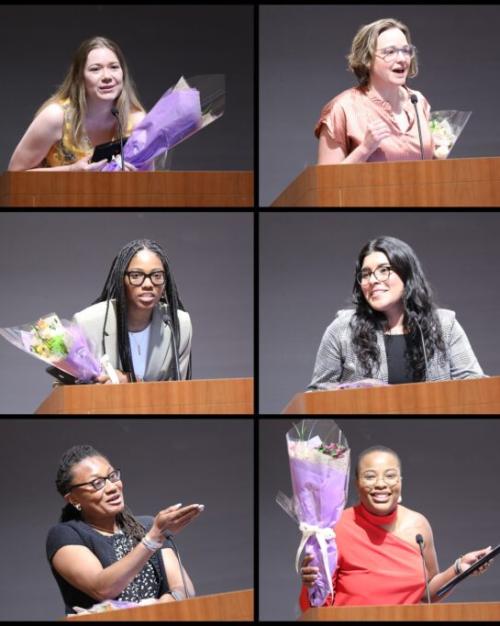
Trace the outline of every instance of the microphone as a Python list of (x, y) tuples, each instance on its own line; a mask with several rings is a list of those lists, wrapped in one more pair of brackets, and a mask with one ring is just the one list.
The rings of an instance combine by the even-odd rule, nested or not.
[(163, 315), (163, 319), (164, 323), (168, 326), (171, 332), (171, 337), (175, 368), (175, 380), (180, 380), (181, 378), (180, 366), (178, 350), (177, 341), (175, 335), (173, 326), (169, 312), (165, 312)]
[(424, 576), (424, 580), (426, 589), (427, 603), (430, 604), (430, 596), (428, 583), (427, 576), (427, 572), (423, 552), (424, 540), (422, 534), (417, 534), (415, 539), (419, 546), (422, 559), (423, 568)]
[(419, 323), (417, 318), (417, 314), (412, 311), (408, 314), (410, 319), (414, 321), (417, 327), (420, 334), (420, 340), (422, 344), (422, 352), (424, 353), (425, 373), (425, 380), (427, 380), (427, 374), (429, 370), (429, 366), (427, 362), (427, 353), (425, 349), (424, 333), (422, 332), (422, 328)]
[(185, 579), (184, 572), (179, 552), (175, 543), (173, 539), (173, 535), (169, 533), (169, 534), (164, 535), (166, 539), (170, 541), (179, 564), (183, 585), (184, 589), (185, 599), (188, 599), (190, 596), (188, 592), (187, 584)]
[(417, 122), (418, 131), (420, 144), (421, 159), (423, 160), (424, 159), (423, 148), (423, 144), (421, 130), (420, 121), (417, 107), (417, 103), (418, 99), (415, 93), (410, 94), (410, 99), (414, 106)]
[(116, 118), (118, 126), (119, 135), (121, 150), (121, 168), (123, 172), (125, 170), (124, 166), (123, 143), (123, 136), (122, 127), (119, 115), (119, 110), (115, 107), (114, 106), (111, 110), (112, 115)]

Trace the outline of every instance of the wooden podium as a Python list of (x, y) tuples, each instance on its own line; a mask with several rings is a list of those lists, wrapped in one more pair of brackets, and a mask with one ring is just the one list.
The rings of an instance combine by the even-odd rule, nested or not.
[(271, 207), (374, 207), (403, 206), (418, 207), (500, 206), (500, 157), (485, 157), (442, 160), (383, 162), (313, 166), (307, 168), (280, 194)]
[(63, 385), (55, 387), (50, 394), (37, 409), (36, 414), (223, 414), (253, 414), (253, 378), (241, 378), (239, 379), (222, 379), (131, 383), (121, 384)]
[(211, 171), (175, 172), (167, 171), (145, 172), (27, 172), (4, 172), (0, 178), (0, 206), (7, 207), (186, 207), (254, 207), (253, 171)]
[(197, 597), (182, 601), (167, 603), (161, 603), (126, 609), (119, 609), (98, 613), (71, 617), (67, 617), (66, 621), (195, 621), (253, 621), (253, 590), (238, 591)]
[(328, 391), (315, 391), (296, 394), (282, 412), (289, 414), (446, 414), (500, 414), (500, 377), (486, 378), (383, 386), (379, 387)]
[(476, 603), (445, 603), (409, 605), (363, 606), (352, 606), (308, 609), (298, 621), (443, 621), (500, 621), (500, 602), (478, 602)]

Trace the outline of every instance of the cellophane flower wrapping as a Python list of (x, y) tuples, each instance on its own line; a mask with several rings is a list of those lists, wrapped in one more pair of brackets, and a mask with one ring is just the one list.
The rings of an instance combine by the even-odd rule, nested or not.
[(300, 548), (305, 548), (305, 554), (314, 556), (309, 565), (320, 568), (316, 584), (308, 590), (310, 602), (313, 607), (322, 606), (332, 590), (332, 577), (336, 569), (338, 557), (334, 529), (346, 505), (349, 480), (350, 460), (350, 450), (345, 436), (333, 420), (314, 420), (306, 419), (293, 427), (286, 435), (293, 493), (293, 511), (303, 535), (296, 562), (298, 564)]
[[(224, 113), (225, 99), (224, 75), (208, 75), (193, 78), (188, 81), (182, 76), (175, 86), (170, 87), (162, 96), (140, 123), (135, 127), (123, 148), (123, 159), (133, 165), (139, 170), (145, 171), (151, 169), (151, 162), (220, 117)], [(102, 171), (114, 171), (122, 169), (118, 158), (106, 164)]]
[(468, 121), (472, 111), (443, 110), (438, 111), (431, 111), (429, 126), (433, 141), (434, 147), (434, 156), (438, 159), (443, 159), (447, 158), (449, 154)]
[(76, 324), (59, 318), (55, 312), (41, 317), (38, 321), (20, 326), (5, 328), (0, 328), (0, 334), (8, 341), (18, 348), (47, 363), (73, 376), (80, 382), (90, 382), (101, 373), (101, 366), (98, 360), (93, 354), (88, 341), (82, 329)]

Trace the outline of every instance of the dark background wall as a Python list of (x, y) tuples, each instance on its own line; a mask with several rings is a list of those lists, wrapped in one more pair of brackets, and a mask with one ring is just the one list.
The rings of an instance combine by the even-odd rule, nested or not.
[(349, 308), (357, 256), (363, 245), (369, 240), (381, 235), (392, 235), (409, 243), (421, 261), (426, 276), (432, 286), (439, 306), (456, 311), (458, 320), (465, 329), (477, 357), (485, 372), (490, 375), (500, 375), (499, 337), (497, 331), (500, 300), (497, 271), (500, 218), (499, 213), (470, 212), (464, 213), (416, 212), (355, 212), (321, 213), (312, 211), (296, 213), (261, 213), (260, 217), (259, 338), (260, 413), (279, 413), (295, 393), (305, 389), (311, 379), (315, 358), (323, 333), (340, 308)]
[(224, 170), (253, 169), (253, 6), (151, 5), (139, 3), (135, 5), (73, 5), (1, 6), (0, 13), (2, 36), (0, 40), (0, 63), (4, 93), (0, 123), (0, 170), (6, 170), (12, 152), (33, 118), (35, 112), (63, 80), (74, 52), (83, 39), (97, 35), (106, 36), (117, 42), (123, 51), (143, 105), (148, 111), (166, 90), (182, 76), (186, 78), (202, 74), (226, 74), (226, 106), (224, 116), (172, 151), (170, 170)]
[[(351, 450), (351, 469), (359, 452), (372, 445), (385, 445), (397, 451), (402, 461), (402, 505), (423, 514), (431, 522), (440, 570), (447, 569), (460, 555), (469, 551), (497, 545), (499, 540), (500, 510), (498, 495), (498, 475), (500, 467), (496, 444), (500, 435), (500, 421), (496, 419), (339, 419), (335, 420), (346, 436)], [(277, 491), (283, 491), (288, 497), (292, 495), (285, 435), (297, 419), (261, 419), (259, 425), (259, 560), (260, 620), (296, 620), (300, 580), (295, 571), (295, 556), (300, 540), (298, 525), (274, 502)], [(445, 601), (450, 602), (500, 601), (500, 565), (496, 559), (484, 576), (473, 576), (462, 582)], [(351, 478), (347, 507), (357, 503), (357, 491)]]
[(453, 109), (473, 112), (451, 155), (455, 157), (497, 156), (499, 152), (500, 123), (496, 104), (500, 91), (496, 75), (500, 49), (498, 34), (500, 6), (464, 5), (403, 5), (397, 4), (349, 5), (326, 5), (262, 6), (259, 13), (260, 45), (259, 76), (260, 205), (268, 206), (291, 181), (308, 165), (315, 165), (317, 156), (317, 143), (313, 130), (323, 105), (336, 95), (356, 84), (355, 76), (346, 70), (346, 58), (354, 36), (360, 26), (385, 17), (398, 18), (409, 26), (413, 42), (418, 48), (420, 73), (408, 84), (424, 94), (434, 110)]
[(48, 529), (57, 522), (64, 502), (55, 489), (55, 478), (59, 460), (64, 451), (75, 444), (88, 443), (107, 456), (114, 465), (122, 470), (125, 501), (136, 515), (156, 515), (161, 509), (179, 502), (205, 504), (205, 511), (175, 538), (184, 565), (191, 576), (198, 596), (253, 587), (253, 423), (248, 419), (31, 419), (4, 419), (0, 421), (0, 482), (3, 500), (0, 530), (4, 539), (0, 564), (0, 620), (54, 620), (63, 617), (64, 605), (46, 558), (45, 541)]
[[(71, 319), (74, 313), (90, 305), (100, 294), (113, 259), (123, 245), (132, 240), (143, 237), (156, 240), (163, 246), (169, 259), (181, 298), (192, 319), (193, 327), (193, 378), (227, 378), (253, 375), (253, 214), (246, 212), (217, 213), (213, 212), (110, 213), (100, 212), (50, 213), (0, 213), (0, 279), (4, 286), (0, 304), (0, 327), (16, 326), (34, 321), (44, 314), (55, 312), (62, 318)], [(29, 413), (34, 411), (50, 391), (52, 378), (45, 373), (45, 364), (15, 348), (2, 337), (0, 341), (0, 413)]]

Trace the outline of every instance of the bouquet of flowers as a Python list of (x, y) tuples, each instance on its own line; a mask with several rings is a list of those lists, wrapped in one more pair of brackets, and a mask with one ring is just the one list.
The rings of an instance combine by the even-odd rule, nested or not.
[(346, 438), (333, 420), (316, 420), (306, 419), (288, 431), (286, 436), (290, 466), (293, 495), (293, 499), (288, 498), (280, 492), (277, 497), (278, 504), (294, 519), (298, 522), (302, 537), (296, 556), (296, 570), (299, 571), (299, 562), (302, 551), (313, 557), (310, 565), (320, 568), (315, 585), (309, 589), (309, 598), (312, 606), (322, 606), (329, 594), (333, 594), (332, 578), (337, 565), (337, 550), (334, 527), (338, 521), (346, 504), (350, 464), (350, 451)]
[[(189, 79), (189, 84), (182, 76), (174, 86), (168, 89), (139, 124), (135, 127), (123, 148), (123, 159), (133, 165), (139, 170), (148, 170), (152, 160), (163, 154), (223, 115), (225, 103), (225, 88), (224, 75), (208, 75)], [(121, 169), (121, 156), (106, 165), (101, 171), (115, 171)]]
[(87, 340), (82, 330), (75, 324), (65, 320), (61, 321), (55, 312), (42, 317), (36, 322), (16, 327), (0, 328), (0, 334), (8, 341), (18, 348), (47, 363), (73, 376), (80, 382), (89, 382), (101, 373), (101, 365), (92, 353)]
[(432, 111), (430, 119), (429, 126), (433, 140), (434, 148), (434, 156), (438, 159), (446, 159), (469, 119), (472, 111), (441, 110), (443, 111)]

